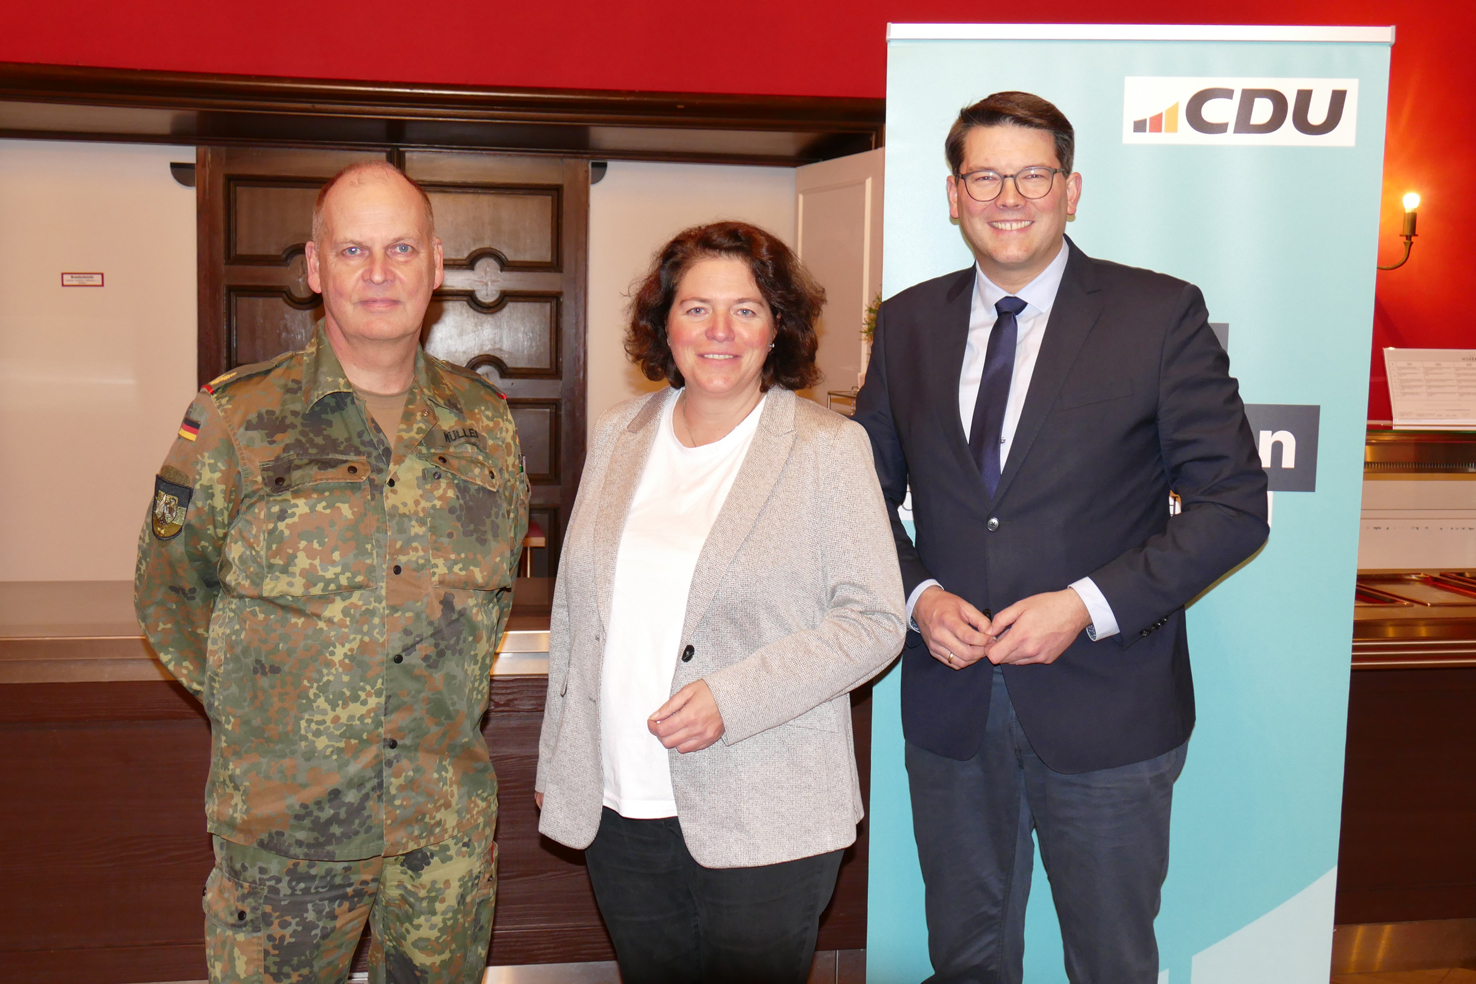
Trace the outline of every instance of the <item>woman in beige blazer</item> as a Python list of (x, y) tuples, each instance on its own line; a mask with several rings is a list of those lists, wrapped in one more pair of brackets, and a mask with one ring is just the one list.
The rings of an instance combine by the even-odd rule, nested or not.
[(663, 249), (635, 298), (627, 350), (648, 377), (671, 385), (611, 409), (600, 418), (564, 543), (553, 608), (548, 692), (536, 783), (543, 834), (585, 852), (590, 876), (626, 984), (805, 981), (811, 963), (820, 915), (831, 897), (843, 850), (853, 842), (862, 811), (851, 733), (848, 693), (882, 670), (899, 653), (906, 628), (901, 580), (868, 440), (860, 426), (793, 394), (816, 381), (814, 324), (824, 297), (787, 247), (770, 233), (738, 222), (685, 230)]

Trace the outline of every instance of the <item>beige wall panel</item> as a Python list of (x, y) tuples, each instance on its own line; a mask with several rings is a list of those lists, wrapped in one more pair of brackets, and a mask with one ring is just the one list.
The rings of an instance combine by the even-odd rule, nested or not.
[(612, 162), (604, 179), (591, 188), (588, 317), (588, 410), (591, 432), (601, 413), (628, 397), (658, 389), (630, 364), (622, 348), (632, 286), (646, 271), (656, 252), (678, 231), (693, 225), (724, 219), (737, 219), (765, 227), (793, 247), (795, 226), (795, 173), (793, 169), (718, 165)]
[[(0, 140), (0, 448), (9, 479), (0, 485), (0, 581), (132, 579), (137, 536), (152, 495), (153, 480), (196, 388), (195, 193), (172, 179), (169, 162), (194, 162), (194, 148)], [(63, 288), (60, 273), (104, 272), (102, 288)]]

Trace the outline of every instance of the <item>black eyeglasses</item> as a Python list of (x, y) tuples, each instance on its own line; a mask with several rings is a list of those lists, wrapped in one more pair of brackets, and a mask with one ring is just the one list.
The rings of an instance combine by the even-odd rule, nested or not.
[(1036, 166), (1023, 169), (1013, 174), (1003, 174), (987, 169), (977, 170), (959, 176), (958, 180), (971, 198), (981, 203), (993, 202), (1001, 194), (1006, 180), (1013, 179), (1018, 195), (1029, 200), (1038, 200), (1049, 194), (1053, 186), (1055, 175), (1068, 173), (1065, 169)]

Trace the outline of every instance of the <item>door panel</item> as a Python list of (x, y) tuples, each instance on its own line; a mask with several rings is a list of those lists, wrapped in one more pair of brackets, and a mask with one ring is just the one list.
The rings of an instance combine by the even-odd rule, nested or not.
[(479, 254), (496, 256), (502, 269), (558, 271), (560, 256), (559, 241), (560, 187), (515, 187), (479, 184), (464, 185), (426, 184), (437, 218), (437, 234), (442, 240), (446, 265), (458, 267), (469, 266)]
[(425, 345), (439, 358), (465, 365), (480, 357), (486, 360), (480, 365), (493, 365), (500, 378), (559, 378), (558, 352), (560, 304), (558, 295), (502, 294), (494, 306), (483, 305), (474, 294), (459, 296), (443, 289), (432, 303), (426, 319), (430, 326)]
[(585, 426), (584, 314), (588, 173), (585, 161), (478, 153), (413, 152), (404, 154), (246, 148), (201, 148), (197, 165), (200, 213), (200, 377), (203, 382), (237, 366), (265, 360), (306, 344), (322, 314), (321, 298), (307, 285), (305, 255), (315, 197), (325, 180), (348, 164), (363, 160), (395, 160), (427, 189), (444, 249), (445, 279), (427, 311), (423, 340), (428, 353), (482, 373), (506, 394), (524, 448), (532, 491), (530, 511), (547, 536), (548, 548), (534, 551), (534, 575), (551, 577), (583, 463)]
[(290, 251), (308, 240), (311, 229), (311, 215), (318, 191), (323, 183), (321, 179), (292, 180), (282, 181), (232, 177), (227, 179), (227, 193), (231, 200), (228, 263), (279, 264)]

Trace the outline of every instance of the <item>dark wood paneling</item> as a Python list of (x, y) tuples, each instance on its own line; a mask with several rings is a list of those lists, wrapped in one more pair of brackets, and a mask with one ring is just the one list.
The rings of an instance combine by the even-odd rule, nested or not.
[(202, 146), (196, 149), (197, 257), (197, 383), (204, 383), (222, 374), (230, 360), (227, 332), (203, 330), (205, 326), (225, 325), (228, 319), (224, 277), (226, 234), (226, 206), (224, 160), (220, 154)]
[[(288, 288), (249, 288), (227, 287), (225, 291), (227, 302), (226, 353), (231, 367), (266, 361), (284, 352), (304, 348), (312, 337), (315, 324), (322, 316), (322, 306), (316, 295), (304, 303)], [(243, 332), (237, 329), (242, 324), (250, 325), (250, 330)]]
[(885, 113), (882, 99), (527, 89), (292, 79), (12, 63), (0, 63), (0, 135), (147, 142), (354, 147), (425, 147), (536, 151), (606, 159), (660, 159), (795, 165), (869, 150), (881, 145)]
[[(209, 728), (197, 702), (172, 681), (101, 684), (13, 684), (0, 687), (0, 737), (6, 748), (5, 796), (0, 797), (0, 842), (15, 846), (0, 856), (0, 963), (5, 977), (33, 984), (122, 984), (126, 982), (202, 979), (205, 975), (199, 893), (213, 862), (203, 820), (203, 792), (209, 761)], [(509, 964), (612, 959), (612, 954), (579, 854), (539, 836), (532, 794), (546, 677), (494, 677), (491, 709), (483, 729), (499, 778), (501, 807), (498, 831), (501, 877), (490, 963)], [(865, 826), (842, 869), (835, 897), (823, 920), (819, 943), (821, 949), (851, 949), (865, 946)], [(862, 779), (869, 774), (870, 699), (865, 691), (852, 701)]]
[[(587, 425), (587, 402), (586, 299), (588, 279), (589, 169), (586, 161), (566, 158), (563, 162), (565, 195), (562, 220), (567, 284), (561, 306), (560, 347), (562, 354), (561, 398), (564, 408), (559, 446), (561, 493), (559, 503), (559, 545), (550, 544), (550, 576), (555, 574), (563, 530), (567, 527), (575, 501), (585, 460)], [(509, 392), (509, 396), (534, 395)]]
[(1476, 753), (1476, 667), (1445, 669), (1384, 669), (1353, 672), (1351, 681), (1336, 916), (1338, 924), (1398, 922), (1476, 917)]
[(560, 401), (509, 398), (508, 405), (518, 431), (521, 449), (526, 459), (527, 474), (530, 482), (558, 483), (561, 460)]
[(560, 248), (561, 186), (518, 187), (505, 184), (425, 184), (438, 218), (436, 233), (442, 239), (446, 267), (470, 268), (483, 256), (482, 245), (490, 242), (502, 244), (500, 249), (492, 253), (502, 270), (533, 270), (556, 271), (562, 269)]
[(426, 316), (427, 330), (426, 347), (440, 357), (479, 371), (490, 367), (499, 379), (557, 379), (560, 374), (560, 295), (498, 290), (493, 303), (483, 304), (477, 291), (455, 291), (444, 289), (437, 291)]

